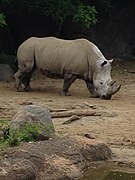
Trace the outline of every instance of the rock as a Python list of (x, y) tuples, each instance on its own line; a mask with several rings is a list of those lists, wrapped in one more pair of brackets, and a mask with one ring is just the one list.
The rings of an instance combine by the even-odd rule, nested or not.
[(32, 180), (61, 180), (59, 179), (66, 180), (81, 178), (83, 170), (87, 168), (94, 163), (101, 161), (105, 163), (112, 155), (111, 149), (106, 145), (102, 143), (80, 136), (67, 136), (56, 139), (51, 139), (47, 141), (43, 141), (37, 142), (31, 144), (29, 143), (25, 143), (18, 147), (10, 149), (6, 152), (7, 158), (0, 161), (0, 179), (5, 180), (21, 180), (25, 179)]
[(20, 130), (24, 128), (27, 124), (32, 125), (36, 124), (42, 131), (38, 136), (37, 139), (38, 141), (42, 140), (46, 140), (51, 137), (53, 137), (55, 133), (54, 128), (53, 121), (52, 123), (50, 111), (43, 107), (38, 106), (34, 105), (25, 105), (27, 106), (22, 106), (15, 115), (12, 119), (10, 125), (10, 132), (15, 129), (19, 129)]
[(12, 68), (7, 64), (0, 64), (0, 81), (9, 81), (13, 80), (14, 76), (14, 74)]
[[(0, 180), (35, 180), (35, 169), (31, 166), (30, 161), (29, 161), (25, 159), (23, 161), (22, 157), (21, 159), (16, 159), (9, 162), (11, 164), (5, 164), (4, 170), (1, 166), (0, 169)], [(7, 175), (6, 176), (6, 172), (10, 169), (9, 166), (12, 166), (12, 171)]]

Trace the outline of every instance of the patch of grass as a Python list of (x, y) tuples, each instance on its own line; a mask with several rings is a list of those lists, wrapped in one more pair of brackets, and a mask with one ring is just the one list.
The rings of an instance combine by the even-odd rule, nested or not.
[[(8, 124), (7, 120), (0, 120), (0, 129), (1, 133), (0, 142), (0, 159), (3, 155), (3, 154), (6, 150), (8, 146), (7, 140), (3, 137), (5, 137), (6, 137), (4, 133), (4, 129), (3, 131), (4, 128), (8, 127)], [(5, 133), (7, 132), (9, 131), (5, 131)], [(3, 136), (2, 135), (3, 133)]]
[(21, 129), (15, 128), (17, 129), (13, 129), (11, 128), (10, 130), (9, 126), (5, 126), (7, 127), (3, 128), (4, 136), (0, 141), (0, 146), (1, 144), (4, 148), (4, 145), (11, 146), (16, 146), (20, 144), (22, 142), (24, 142), (37, 141), (39, 137), (39, 135), (44, 134), (46, 135), (46, 139), (48, 137), (50, 137), (50, 133), (49, 129), (51, 128), (52, 130), (52, 127), (48, 128), (48, 129), (43, 126), (43, 125), (35, 123), (34, 124), (26, 123), (24, 127)]
[(10, 120), (4, 119), (0, 119), (0, 127), (2, 127), (4, 125), (8, 124)]
[(36, 124), (30, 124), (26, 123), (26, 124), (21, 130), (17, 129), (10, 130), (8, 138), (8, 142), (10, 146), (13, 146), (18, 145), (22, 142), (26, 142), (35, 141), (37, 138), (39, 133), (40, 134), (42, 132), (40, 127)]

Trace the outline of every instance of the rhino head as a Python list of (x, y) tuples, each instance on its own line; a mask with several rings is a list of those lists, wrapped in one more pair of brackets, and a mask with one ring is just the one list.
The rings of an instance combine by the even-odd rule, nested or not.
[(116, 81), (112, 80), (111, 77), (111, 65), (113, 61), (114, 60), (108, 60), (102, 59), (104, 60), (99, 60), (96, 62), (96, 66), (93, 76), (93, 82), (94, 88), (96, 92), (99, 96), (100, 98), (105, 99), (111, 99), (112, 95), (116, 93), (120, 90), (121, 86), (122, 85), (117, 85)]

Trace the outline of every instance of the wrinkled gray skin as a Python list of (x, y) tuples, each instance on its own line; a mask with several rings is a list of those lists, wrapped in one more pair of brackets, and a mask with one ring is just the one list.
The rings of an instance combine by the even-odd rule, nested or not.
[[(112, 95), (119, 91), (121, 85), (116, 85), (115, 81), (111, 80), (111, 64), (113, 60), (106, 60), (102, 53), (100, 51), (94, 44), (89, 41), (85, 39), (68, 40), (64, 40), (52, 37), (40, 38), (32, 37), (27, 40), (20, 45), (17, 52), (18, 66), (18, 71), (14, 74), (15, 80), (15, 87), (20, 91), (22, 90), (27, 91), (31, 91), (30, 82), (31, 76), (34, 70), (37, 69), (47, 76), (54, 78), (64, 78), (63, 91), (62, 89), (61, 95), (70, 95), (68, 90), (73, 82), (78, 78), (84, 80), (90, 93), (91, 93), (93, 97), (99, 97), (105, 99), (111, 99)], [(22, 87), (23, 84), (24, 90)]]

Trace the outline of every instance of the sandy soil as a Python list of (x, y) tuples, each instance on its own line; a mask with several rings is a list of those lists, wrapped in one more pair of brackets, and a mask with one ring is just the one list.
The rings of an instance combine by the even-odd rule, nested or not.
[[(62, 87), (62, 80), (49, 79), (44, 77), (40, 79), (38, 78), (32, 80), (32, 87), (34, 91), (29, 93), (23, 92), (16, 92), (14, 87), (13, 82), (0, 82), (0, 120), (4, 119), (11, 120), (13, 116), (21, 105), (30, 104), (30, 103), (43, 106), (50, 108), (82, 109), (86, 109), (89, 111), (93, 110), (97, 112), (97, 114), (101, 114), (101, 116), (90, 116), (84, 117), (71, 123), (67, 125), (61, 124), (68, 119), (66, 118), (54, 118), (53, 120), (57, 134), (62, 136), (68, 134), (82, 134), (80, 135), (88, 134), (92, 137), (105, 143), (112, 147), (113, 151), (123, 160), (129, 161), (130, 163), (135, 162), (135, 74), (130, 72), (135, 70), (135, 62), (124, 63), (120, 61), (120, 62), (115, 64), (112, 69), (112, 77), (120, 82), (122, 86), (119, 92), (113, 96), (112, 100), (106, 100), (91, 98), (89, 93), (83, 81), (78, 80), (71, 86), (70, 91), (73, 96), (67, 97), (63, 97), (59, 95), (59, 92)], [(92, 106), (91, 107), (87, 106), (87, 103)]]

